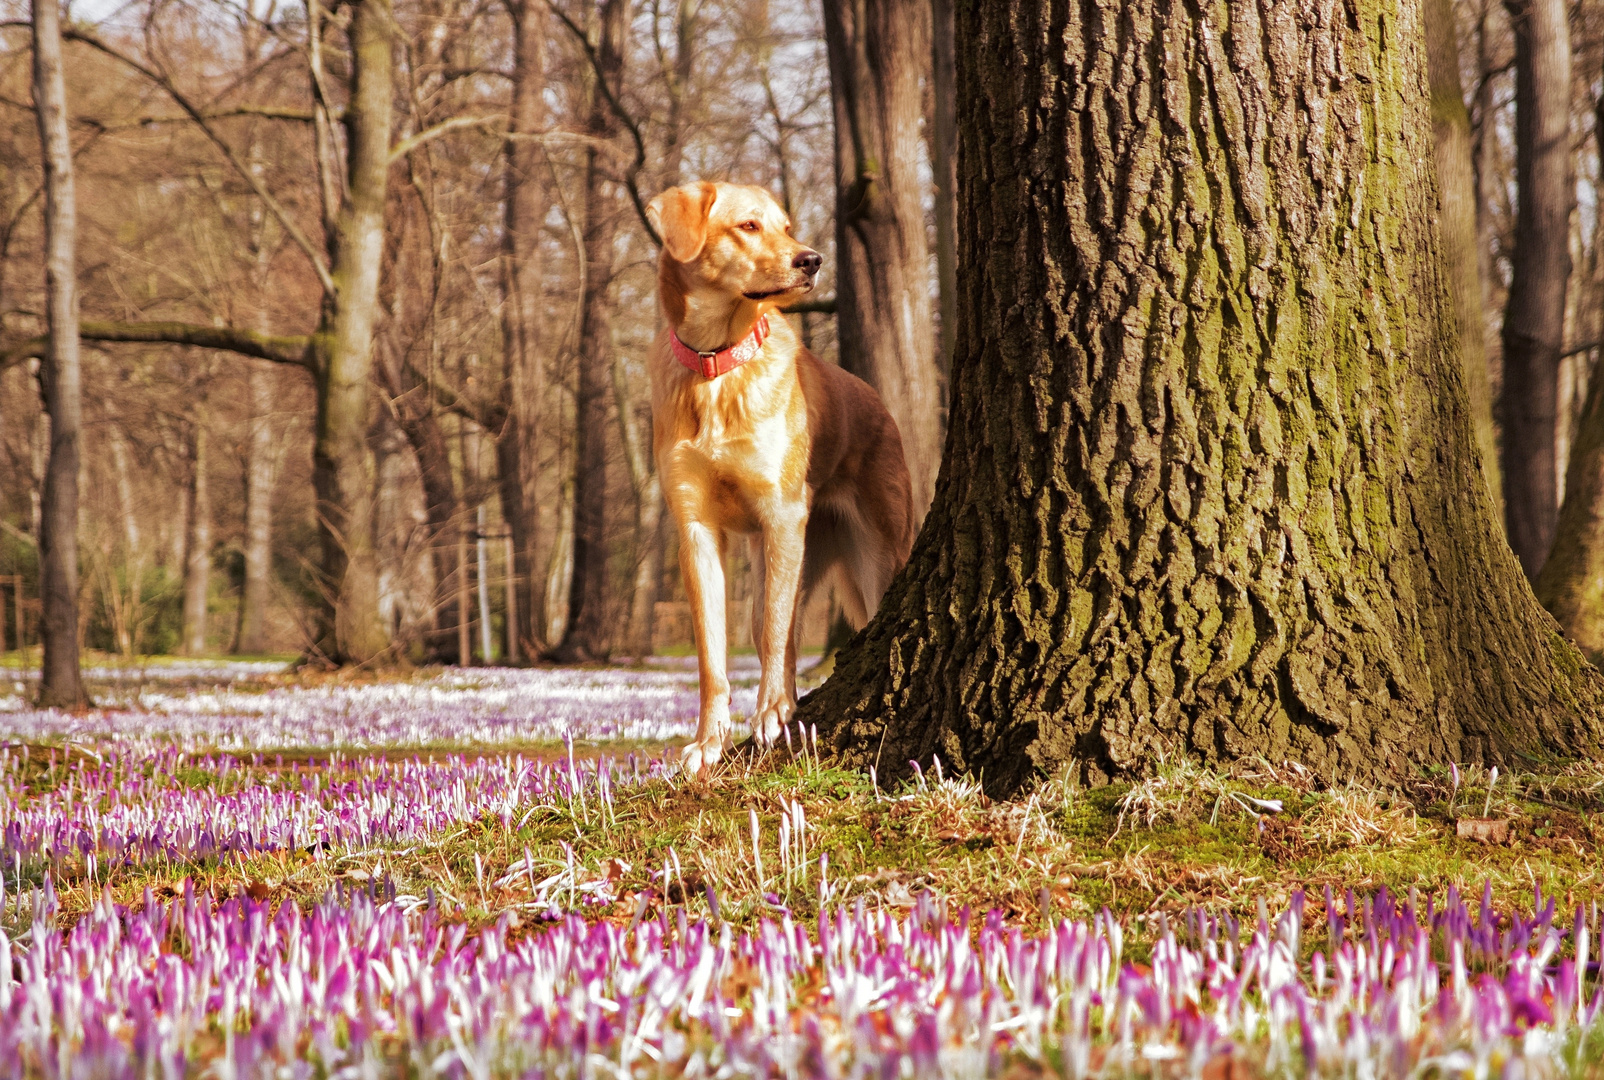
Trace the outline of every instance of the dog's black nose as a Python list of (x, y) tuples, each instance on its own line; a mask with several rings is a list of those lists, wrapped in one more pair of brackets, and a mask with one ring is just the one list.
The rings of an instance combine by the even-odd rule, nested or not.
[(822, 265), (822, 255), (817, 252), (805, 249), (794, 257), (792, 263), (793, 268), (801, 269), (807, 274), (811, 276), (817, 273)]

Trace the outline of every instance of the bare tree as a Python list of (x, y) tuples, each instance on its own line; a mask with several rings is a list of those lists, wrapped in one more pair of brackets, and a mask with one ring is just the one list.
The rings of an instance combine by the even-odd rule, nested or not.
[(1502, 518), (1502, 493), (1486, 351), (1486, 325), (1482, 302), (1477, 205), (1469, 118), (1460, 83), (1460, 59), (1453, 0), (1428, 0), (1423, 11), (1440, 204), (1443, 252), (1454, 302), (1460, 357), (1478, 445), (1496, 508)]
[[(569, 660), (606, 658), (613, 644), (608, 618), (608, 572), (606, 473), (611, 344), (611, 285), (618, 212), (600, 150), (593, 144), (586, 149), (584, 196), (584, 267), (575, 436), (573, 573), (569, 597), (569, 617), (565, 636), (554, 654)], [(588, 133), (596, 140), (610, 139), (619, 132), (619, 117), (609, 99), (620, 91), (624, 69), (629, 6), (626, 0), (604, 0), (597, 15), (595, 80), (590, 91)]]
[(1504, 383), (1501, 403), (1507, 535), (1529, 578), (1535, 579), (1553, 547), (1558, 513), (1557, 443), (1559, 411), (1558, 375), (1563, 347), (1567, 286), (1571, 268), (1569, 237), (1573, 201), (1569, 123), (1571, 92), (1570, 37), (1565, 0), (1506, 0), (1515, 36), (1516, 78), (1516, 179), (1519, 193), (1509, 291), (1503, 326)]
[(834, 99), (837, 188), (836, 207), (837, 298), (841, 364), (877, 388), (900, 429), (912, 481), (916, 520), (921, 521), (933, 495), (942, 442), (941, 396), (931, 304), (923, 191), (919, 176), (921, 78), (931, 61), (931, 10), (929, 0), (848, 0), (824, 4), (824, 23)]
[(33, 90), (44, 172), (45, 271), (48, 339), (39, 378), (50, 420), (50, 449), (42, 497), (40, 537), (43, 660), (39, 699), (41, 705), (74, 708), (87, 702), (79, 665), (78, 526), (81, 441), (81, 379), (76, 254), (76, 204), (57, 0), (32, 0)]

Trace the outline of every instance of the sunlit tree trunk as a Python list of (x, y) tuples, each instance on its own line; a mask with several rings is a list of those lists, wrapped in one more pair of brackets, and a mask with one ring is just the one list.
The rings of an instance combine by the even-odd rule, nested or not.
[(922, 116), (921, 81), (931, 62), (931, 0), (845, 0), (822, 5), (835, 117), (837, 298), (841, 365), (875, 386), (898, 425), (910, 473), (916, 516), (921, 521), (932, 497), (942, 444), (941, 389), (936, 357), (922, 181), (918, 169)]
[(1565, 0), (1505, 0), (1515, 35), (1516, 75), (1516, 182), (1519, 191), (1509, 289), (1503, 327), (1503, 385), (1501, 399), (1506, 518), (1509, 541), (1529, 577), (1536, 578), (1553, 545), (1558, 513), (1557, 429), (1559, 404), (1558, 379), (1563, 343), (1567, 285), (1570, 273), (1569, 220), (1574, 200), (1570, 163), (1569, 118), (1571, 95), (1570, 38)]
[(312, 342), (319, 376), (314, 451), (314, 478), (322, 551), (321, 574), (326, 608), (316, 647), (320, 656), (337, 663), (365, 663), (378, 657), (389, 645), (388, 629), (379, 611), (378, 569), (373, 530), (374, 458), (367, 441), (370, 377), (382, 250), (392, 108), (392, 15), (388, 0), (358, 0), (350, 6), (351, 92), (344, 119), (347, 148), (347, 179), (331, 242), (335, 294), (326, 297), (323, 318)]
[(1502, 518), (1502, 489), (1486, 349), (1486, 327), (1482, 303), (1483, 288), (1480, 276), (1479, 235), (1470, 120), (1461, 89), (1458, 46), (1453, 0), (1425, 0), (1423, 15), (1441, 215), (1440, 222), (1443, 255), (1454, 305), (1459, 355), (1478, 446), (1496, 509)]
[[(578, 369), (578, 389), (575, 434), (573, 563), (567, 631), (555, 654), (568, 660), (605, 658), (611, 650), (613, 633), (607, 621), (609, 556), (606, 540), (606, 475), (611, 323), (611, 291), (614, 241), (617, 227), (617, 202), (608, 183), (600, 151), (593, 147), (586, 150), (584, 247), (585, 261)], [(609, 86), (622, 86), (629, 5), (623, 0), (605, 0), (599, 13), (598, 78), (606, 79)], [(592, 87), (588, 130), (595, 139), (608, 139), (617, 134), (618, 122), (600, 89)]]
[(498, 481), (503, 510), (512, 538), (515, 619), (509, 620), (508, 635), (521, 655), (532, 655), (540, 638), (539, 617), (541, 595), (535, 561), (540, 510), (534, 487), (540, 411), (545, 392), (544, 361), (540, 331), (543, 322), (541, 234), (548, 206), (540, 147), (528, 137), (543, 128), (547, 11), (544, 0), (513, 0), (507, 5), (514, 25), (514, 65), (508, 136), (503, 148), (502, 329), (506, 369), (502, 385), (502, 422), (497, 445)]
[(245, 446), (245, 513), (243, 547), (243, 580), (237, 650), (246, 654), (260, 654), (268, 649), (266, 613), (271, 598), (272, 548), (272, 500), (278, 457), (274, 447), (271, 417), (276, 407), (275, 396), (276, 374), (253, 363), (246, 374), (249, 409)]
[(1604, 684), (1541, 609), (1498, 531), (1479, 464), (1431, 201), (1435, 190), (1419, 6), (1410, 0), (1307, 4), (1262, 0), (1199, 9), (1158, 0), (991, 0), (961, 7), (958, 24), (960, 303), (948, 455), (928, 524), (874, 619), (799, 713), (850, 762), (895, 775), (934, 754), (1001, 794), (1067, 766), (1089, 783), (1148, 770), (1159, 757), (1299, 759), (1321, 777), (1403, 778), (1429, 762), (1512, 762), (1530, 754), (1595, 755), (1604, 745)]
[(87, 704), (79, 666), (78, 569), (77, 540), (81, 438), (81, 387), (78, 292), (76, 278), (76, 208), (57, 0), (32, 0), (33, 92), (43, 162), (46, 311), (50, 342), (40, 370), (40, 382), (50, 421), (49, 451), (40, 510), (39, 544), (41, 571), (43, 660), (39, 698), (40, 705), (71, 708)]
[(189, 492), (185, 533), (184, 598), (182, 613), (182, 645), (185, 655), (198, 656), (206, 652), (211, 544), (212, 512), (208, 476), (208, 438), (204, 422), (198, 419), (193, 428), (190, 452)]

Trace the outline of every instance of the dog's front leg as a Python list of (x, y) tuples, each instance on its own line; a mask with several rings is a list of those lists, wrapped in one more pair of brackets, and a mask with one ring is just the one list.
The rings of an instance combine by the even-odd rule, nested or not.
[(682, 751), (682, 766), (689, 773), (702, 776), (722, 756), (729, 733), (729, 686), (727, 671), (725, 581), (719, 534), (701, 522), (684, 523), (680, 530), (680, 556), (683, 581), (689, 601), (698, 660), (700, 697), (699, 722), (695, 740)]
[(763, 557), (763, 607), (758, 647), (762, 668), (756, 712), (752, 726), (754, 737), (764, 746), (773, 745), (794, 711), (793, 681), (794, 675), (794, 655), (791, 650), (792, 628), (798, 597), (804, 551), (807, 514), (805, 507), (787, 508), (776, 519), (766, 522), (762, 535)]

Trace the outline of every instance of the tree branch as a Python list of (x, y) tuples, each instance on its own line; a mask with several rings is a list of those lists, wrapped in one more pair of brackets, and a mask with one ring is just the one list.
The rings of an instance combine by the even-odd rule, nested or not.
[[(242, 105), (226, 109), (205, 111), (202, 116), (207, 120), (247, 116), (304, 123), (313, 123), (314, 115), (311, 111), (269, 106)], [(146, 116), (115, 122), (105, 122), (89, 118), (78, 118), (78, 123), (101, 131), (112, 131), (160, 124), (193, 122), (193, 118), (188, 113), (180, 115)]]
[[(109, 342), (165, 343), (228, 351), (243, 356), (311, 369), (310, 338), (303, 336), (278, 336), (233, 328), (174, 322), (148, 322), (128, 323), (84, 321), (80, 325), (80, 339), (86, 341)], [(48, 335), (39, 335), (0, 352), (0, 372), (24, 359), (43, 356), (48, 344)]]
[(321, 254), (282, 206), (226, 140), (222, 139), (203, 112), (180, 91), (167, 76), (122, 53), (92, 34), (76, 28), (69, 28), (62, 31), (65, 38), (81, 42), (130, 67), (161, 87), (219, 149), (239, 174), (274, 215), (291, 238), (303, 251), (311, 263), (325, 292), (333, 296), (338, 292), (330, 270)]
[(470, 127), (483, 126), (499, 123), (505, 123), (507, 119), (504, 115), (491, 115), (487, 116), (460, 116), (447, 119), (403, 140), (391, 149), (389, 160), (391, 165), (408, 155), (419, 146), (454, 130)]
[(653, 244), (660, 247), (662, 241), (647, 217), (645, 204), (638, 187), (637, 178), (646, 161), (646, 148), (641, 130), (631, 114), (625, 109), (606, 79), (600, 57), (584, 31), (552, 0), (546, 0), (547, 6), (579, 41), (597, 77), (597, 83), (610, 108), (632, 137), (636, 151), (634, 161), (625, 174), (623, 180), (645, 232)]

